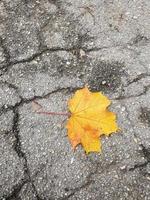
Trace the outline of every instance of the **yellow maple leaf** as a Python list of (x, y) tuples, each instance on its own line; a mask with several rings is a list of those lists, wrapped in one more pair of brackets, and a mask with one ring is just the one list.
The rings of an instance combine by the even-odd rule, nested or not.
[(72, 98), (68, 102), (71, 115), (67, 123), (68, 135), (70, 140), (73, 147), (74, 148), (79, 144), (81, 143), (86, 152), (86, 153), (93, 152), (97, 152), (101, 151), (101, 145), (99, 137), (104, 134), (108, 136), (110, 134), (117, 131), (118, 127), (116, 121), (116, 115), (112, 112), (108, 111), (107, 108), (110, 104), (111, 103), (109, 99), (102, 94), (103, 93), (97, 92), (93, 93), (89, 91), (87, 87), (84, 88), (79, 90), (78, 90)]

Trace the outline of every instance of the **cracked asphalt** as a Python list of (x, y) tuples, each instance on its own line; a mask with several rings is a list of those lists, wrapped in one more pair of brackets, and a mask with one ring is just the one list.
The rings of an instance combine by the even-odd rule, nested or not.
[[(0, 199), (5, 200), (124, 200), (150, 200), (150, 55), (150, 0), (144, 0), (64, 0), (0, 0)], [(81, 146), (77, 147), (76, 151), (73, 151), (67, 137), (65, 126), (66, 117), (39, 115), (33, 111), (32, 103), (34, 100), (41, 104), (46, 111), (67, 111), (67, 101), (77, 89), (81, 88), (87, 83), (91, 91), (101, 91), (112, 100), (111, 110), (117, 114), (120, 132), (109, 137), (102, 137), (102, 153), (92, 153), (87, 156)]]

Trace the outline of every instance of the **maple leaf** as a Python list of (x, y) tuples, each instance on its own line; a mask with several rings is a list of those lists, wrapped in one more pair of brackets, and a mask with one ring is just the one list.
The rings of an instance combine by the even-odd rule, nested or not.
[(85, 149), (86, 153), (93, 152), (100, 152), (101, 150), (100, 136), (104, 134), (108, 136), (110, 134), (117, 131), (118, 127), (116, 121), (116, 115), (112, 112), (108, 111), (107, 108), (110, 105), (111, 101), (101, 93), (99, 92), (95, 92), (93, 93), (89, 91), (87, 87), (84, 88), (79, 90), (78, 90), (72, 98), (68, 101), (69, 108), (71, 115), (67, 122), (68, 136), (74, 149), (78, 144), (82, 144), (84, 149)]

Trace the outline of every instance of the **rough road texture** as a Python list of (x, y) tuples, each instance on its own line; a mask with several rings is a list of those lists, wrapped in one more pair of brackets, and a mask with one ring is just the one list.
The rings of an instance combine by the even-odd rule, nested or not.
[[(144, 0), (46, 0), (0, 0), (0, 199), (7, 200), (121, 200), (150, 200), (150, 70), (150, 0)], [(112, 135), (108, 138), (102, 137), (103, 149), (101, 154), (90, 153), (87, 157), (80, 145), (74, 153), (71, 148), (63, 122), (65, 117), (39, 115), (34, 112), (31, 104), (33, 100), (37, 101), (48, 111), (67, 111), (67, 101), (76, 89), (81, 88), (86, 84), (90, 86), (91, 91), (103, 91), (112, 101), (111, 110), (117, 113), (119, 125), (121, 129), (120, 133)]]

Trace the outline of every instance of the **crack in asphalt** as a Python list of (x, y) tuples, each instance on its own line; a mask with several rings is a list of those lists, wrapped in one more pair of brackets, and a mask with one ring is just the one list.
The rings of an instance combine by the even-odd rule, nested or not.
[(25, 183), (31, 183), (33, 189), (35, 193), (37, 200), (42, 200), (39, 196), (35, 186), (33, 182), (31, 177), (30, 172), (28, 165), (27, 157), (23, 150), (22, 149), (21, 141), (19, 133), (20, 132), (19, 127), (19, 121), (20, 117), (19, 112), (17, 107), (16, 107), (14, 108), (13, 109), (14, 114), (13, 123), (12, 132), (14, 135), (16, 139), (16, 140), (13, 145), (13, 147), (15, 151), (20, 159), (23, 159), (24, 163), (24, 179), (18, 185), (14, 186), (13, 190), (6, 199), (7, 200), (12, 200), (10, 199), (15, 198), (15, 200), (18, 196), (18, 195)]
[(146, 160), (145, 162), (140, 164), (135, 164), (131, 169), (130, 167), (129, 171), (133, 171), (138, 168), (145, 168), (146, 167), (149, 162), (150, 164), (150, 150), (146, 148), (143, 144), (140, 144), (141, 150), (143, 154), (143, 155)]
[(116, 162), (112, 162), (108, 167), (103, 169), (99, 171), (100, 167), (101, 167), (101, 163), (97, 162), (93, 162), (90, 158), (89, 160), (91, 160), (93, 166), (96, 165), (95, 169), (93, 170), (95, 171), (91, 171), (86, 178), (86, 181), (80, 186), (72, 189), (68, 188), (67, 187), (67, 191), (71, 191), (71, 193), (64, 197), (57, 199), (60, 200), (64, 200), (69, 199), (78, 192), (80, 192), (80, 190), (87, 188), (92, 184), (95, 183), (95, 180), (91, 177), (97, 174), (101, 175), (102, 174), (107, 173), (111, 170), (113, 169), (111, 168), (115, 168), (117, 167), (117, 163)]
[[(2, 48), (4, 52), (5, 58), (7, 60), (3, 61), (6, 63), (10, 63), (10, 55), (5, 45), (4, 44), (4, 39), (3, 41), (2, 37), (0, 37), (0, 45)], [(3, 68), (2, 66), (1, 70)], [(4, 66), (5, 66), (5, 65), (4, 64)]]
[(148, 73), (143, 73), (141, 74), (136, 76), (133, 80), (129, 81), (127, 86), (126, 86), (127, 88), (130, 84), (135, 83), (141, 80), (142, 79), (149, 77), (150, 77), (150, 74)]
[(124, 95), (122, 94), (124, 89), (131, 85), (131, 84), (136, 83), (142, 80), (143, 79), (148, 78), (146, 77), (150, 77), (150, 74), (148, 73), (143, 73), (141, 74), (136, 76), (133, 80), (129, 81), (128, 80), (128, 84), (123, 86), (122, 85), (121, 93), (118, 97), (111, 99), (114, 100), (123, 100), (133, 98), (139, 97), (143, 95), (146, 95), (150, 88), (150, 84), (146, 86), (144, 86), (144, 90), (140, 93), (136, 95), (129, 95), (131, 96)]
[[(146, 161), (142, 163), (136, 164), (128, 170), (131, 171), (133, 171), (138, 168), (142, 168), (146, 167), (149, 162), (150, 164), (150, 150), (149, 150), (145, 147), (137, 136), (135, 132), (135, 131), (133, 132), (134, 136), (135, 137), (137, 142), (136, 143), (140, 148), (141, 146), (140, 150), (142, 153), (142, 154)], [(127, 115), (127, 119), (128, 119), (132, 126), (133, 128), (134, 126), (134, 125), (131, 119), (130, 118), (128, 108), (124, 105), (126, 108)]]
[(32, 102), (33, 101), (39, 100), (41, 99), (45, 99), (49, 97), (50, 95), (61, 92), (66, 91), (70, 93), (71, 93), (77, 90), (77, 89), (81, 89), (81, 87), (65, 87), (63, 88), (57, 88), (57, 89), (50, 92), (42, 96), (35, 96), (31, 98), (27, 99), (23, 98), (20, 96), (20, 101), (18, 102), (14, 105), (3, 105), (0, 109), (0, 115), (1, 115), (8, 112), (8, 111), (13, 110), (19, 107), (25, 105), (23, 104), (28, 104)]
[(136, 95), (132, 95), (128, 96), (121, 95), (118, 97), (111, 99), (114, 100), (126, 100), (127, 99), (139, 97), (147, 94), (147, 93), (150, 89), (150, 85), (146, 85), (148, 86), (144, 86), (144, 90), (140, 93)]
[[(6, 47), (3, 45), (1, 45), (5, 52), (6, 62), (6, 63), (2, 68), (1, 66), (2, 73), (0, 75), (1, 76), (9, 70), (13, 65), (27, 63), (32, 62), (32, 61), (45, 53), (51, 52), (55, 52), (64, 51), (73, 53), (75, 51), (80, 51), (81, 48), (86, 53), (98, 51), (100, 51), (104, 49), (117, 48), (126, 48), (128, 50), (132, 50), (127, 46), (132, 46), (135, 44), (126, 43), (128, 44), (120, 45), (115, 45), (107, 46), (97, 47), (87, 48), (80, 46), (77, 45), (69, 48), (58, 47), (50, 48), (44, 47), (46, 48), (42, 48), (42, 50), (33, 54), (32, 56), (24, 59), (11, 61), (11, 57)], [(0, 37), (0, 40), (1, 44), (3, 44), (3, 41)]]
[(20, 184), (19, 182), (19, 184), (14, 186), (12, 190), (11, 194), (10, 194), (6, 197), (2, 197), (6, 200), (18, 199), (18, 195), (25, 183), (27, 183), (27, 181), (23, 180), (22, 180)]
[(68, 187), (67, 191), (71, 191), (71, 193), (64, 197), (57, 199), (60, 200), (65, 200), (71, 198), (74, 194), (78, 192), (82, 189), (89, 187), (93, 182), (94, 184), (94, 180), (92, 178), (93, 175), (96, 174), (97, 174), (99, 167), (99, 163), (97, 163), (97, 164), (94, 171), (88, 174), (88, 177), (87, 175), (86, 179), (85, 183), (84, 183), (80, 186), (73, 189), (69, 189)]
[(1, 66), (2, 74), (1, 72), (0, 76), (4, 76), (2, 75), (7, 72), (12, 66), (19, 64), (27, 63), (31, 62), (37, 58), (41, 56), (45, 53), (54, 52), (64, 51), (68, 52), (72, 52), (78, 49), (78, 48), (73, 47), (71, 48), (66, 48), (56, 47), (54, 48), (45, 48), (39, 52), (33, 54), (32, 56), (25, 59), (19, 60), (11, 61), (9, 53), (7, 52), (8, 57), (10, 58), (8, 59), (7, 59), (6, 63), (2, 68)]
[(9, 81), (4, 80), (6, 81), (0, 80), (0, 84), (3, 84), (9, 87), (10, 88), (14, 89), (18, 94), (19, 92), (19, 90), (17, 86), (13, 84), (8, 82)]

